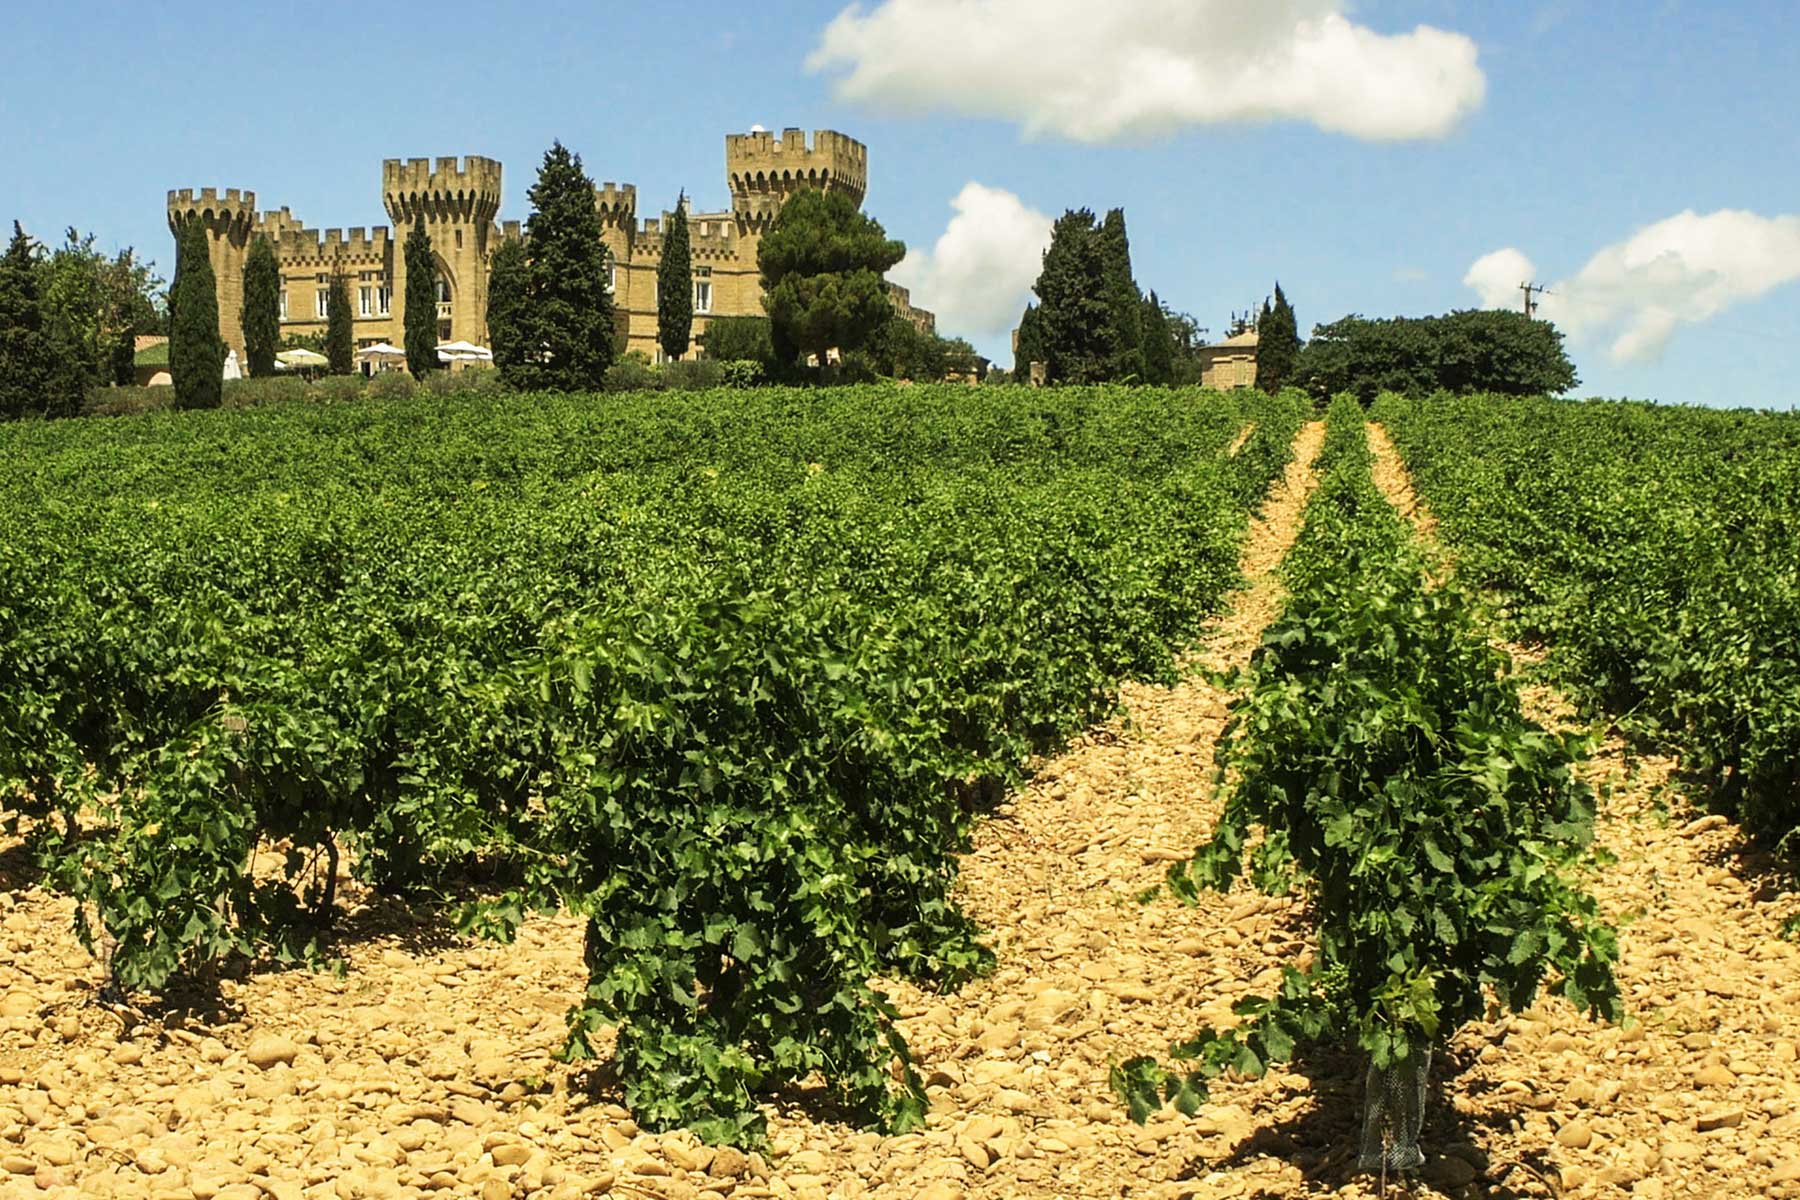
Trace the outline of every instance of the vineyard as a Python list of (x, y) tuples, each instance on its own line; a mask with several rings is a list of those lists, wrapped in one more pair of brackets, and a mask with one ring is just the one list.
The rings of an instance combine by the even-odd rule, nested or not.
[(1776, 416), (1508, 400), (1338, 401), (1321, 423), (1297, 399), (1145, 389), (866, 388), (278, 407), (0, 429), (0, 917), (0, 1193), (25, 1195), (635, 1197), (1291, 1196), (1336, 1194), (1800, 1196), (1800, 949), (1781, 935), (1800, 909), (1778, 854), (1797, 822), (1800, 422)]

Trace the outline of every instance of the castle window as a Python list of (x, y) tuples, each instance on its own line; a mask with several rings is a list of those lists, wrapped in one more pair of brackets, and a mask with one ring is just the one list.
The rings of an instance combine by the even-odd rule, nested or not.
[(376, 289), (377, 310), (378, 315), (385, 316), (390, 315), (391, 297), (391, 289), (389, 285), (383, 284)]
[(607, 288), (609, 292), (616, 292), (616, 264), (611, 262), (610, 257), (607, 269)]
[(439, 278), (436, 284), (436, 299), (439, 304), (451, 302), (450, 286), (446, 280)]
[(328, 318), (329, 291), (328, 287), (321, 287), (315, 292), (316, 314), (318, 318), (323, 319)]
[(279, 319), (284, 321), (289, 319), (288, 295), (287, 290), (284, 288), (279, 291)]
[(372, 288), (363, 285), (359, 290), (359, 316), (368, 317), (372, 315)]
[(711, 276), (711, 266), (700, 266), (693, 269), (693, 273), (696, 278), (706, 278)]
[(454, 232), (454, 237), (455, 247), (459, 249), (463, 248), (463, 229), (457, 228)]
[(696, 313), (711, 313), (712, 288), (711, 282), (706, 280), (697, 280), (694, 284), (694, 299), (693, 308)]

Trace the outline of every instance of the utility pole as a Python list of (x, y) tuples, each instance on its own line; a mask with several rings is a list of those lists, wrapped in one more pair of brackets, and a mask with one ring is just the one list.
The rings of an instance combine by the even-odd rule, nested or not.
[(1545, 286), (1529, 283), (1521, 283), (1520, 287), (1524, 294), (1524, 312), (1528, 320), (1534, 317), (1537, 305), (1533, 298), (1534, 293), (1542, 295), (1552, 295)]

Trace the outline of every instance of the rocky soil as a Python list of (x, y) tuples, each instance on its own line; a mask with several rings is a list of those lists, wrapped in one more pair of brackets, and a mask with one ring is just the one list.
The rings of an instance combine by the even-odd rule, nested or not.
[[(1352, 1176), (1361, 1064), (1344, 1056), (1311, 1059), (1257, 1081), (1221, 1081), (1201, 1114), (1131, 1125), (1106, 1086), (1111, 1061), (1162, 1049), (1203, 1022), (1226, 1023), (1233, 1000), (1265, 989), (1306, 948), (1306, 929), (1292, 903), (1240, 891), (1189, 907), (1139, 897), (1206, 834), (1216, 814), (1213, 752), (1229, 698), (1199, 672), (1177, 688), (1126, 687), (1126, 718), (1087, 736), (1043, 769), (980, 830), (961, 883), (963, 902), (993, 933), (999, 969), (952, 997), (889, 985), (934, 1102), (925, 1132), (887, 1139), (830, 1122), (805, 1093), (771, 1104), (767, 1152), (712, 1151), (684, 1135), (646, 1136), (630, 1121), (607, 1077), (554, 1063), (566, 1008), (582, 983), (578, 923), (534, 920), (511, 948), (466, 941), (353, 892), (343, 976), (295, 971), (247, 975), (141, 1015), (94, 1003), (103, 972), (71, 937), (69, 902), (31, 885), (14, 846), (0, 852), (0, 1196), (220, 1198), (377, 1197), (842, 1197), (1260, 1197), (1376, 1194), (1382, 1182)], [(1635, 757), (1615, 740), (1591, 764), (1606, 799), (1600, 840), (1617, 858), (1594, 882), (1622, 926), (1629, 1023), (1597, 1027), (1558, 1002), (1463, 1032), (1439, 1057), (1425, 1141), (1436, 1152), (1422, 1181), (1388, 1181), (1390, 1192), (1418, 1196), (1800, 1196), (1800, 949), (1776, 933), (1800, 902), (1741, 853), (1738, 832), (1720, 818), (1689, 814), (1664, 761)], [(1322, 430), (1313, 424), (1245, 546), (1248, 586), (1200, 647), (1197, 666), (1242, 665), (1280, 601), (1274, 569), (1296, 532)], [(1422, 516), (1391, 447), (1377, 437), (1383, 485), (1404, 511)], [(1552, 690), (1531, 690), (1546, 718), (1568, 719)]]

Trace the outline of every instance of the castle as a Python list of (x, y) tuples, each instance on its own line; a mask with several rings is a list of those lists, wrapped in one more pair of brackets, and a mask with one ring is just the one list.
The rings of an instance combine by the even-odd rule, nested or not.
[[(348, 281), (357, 347), (384, 342), (403, 345), (406, 280), (404, 237), (422, 215), (436, 261), (436, 315), (439, 340), (485, 344), (489, 260), (501, 241), (523, 237), (520, 221), (498, 222), (503, 168), (497, 160), (470, 156), (384, 161), (381, 194), (393, 227), (310, 230), (286, 208), (258, 213), (255, 192), (234, 189), (170, 190), (167, 217), (172, 232), (191, 219), (204, 222), (216, 281), (221, 336), (243, 360), (242, 308), (244, 264), (254, 238), (266, 235), (274, 249), (281, 273), (280, 318), (283, 337), (323, 334), (330, 281), (340, 271)], [(786, 199), (804, 187), (846, 192), (860, 207), (866, 191), (867, 150), (860, 142), (832, 130), (815, 131), (810, 144), (800, 129), (788, 129), (779, 137), (759, 129), (726, 137), (726, 176), (732, 201), (729, 210), (688, 213), (696, 340), (714, 316), (763, 315), (757, 245)], [(607, 181), (595, 188), (595, 202), (612, 262), (611, 286), (625, 349), (661, 359), (657, 336), (657, 273), (669, 214), (638, 220), (636, 186)], [(912, 307), (904, 289), (889, 285), (898, 311), (922, 330), (934, 330), (932, 313)]]

